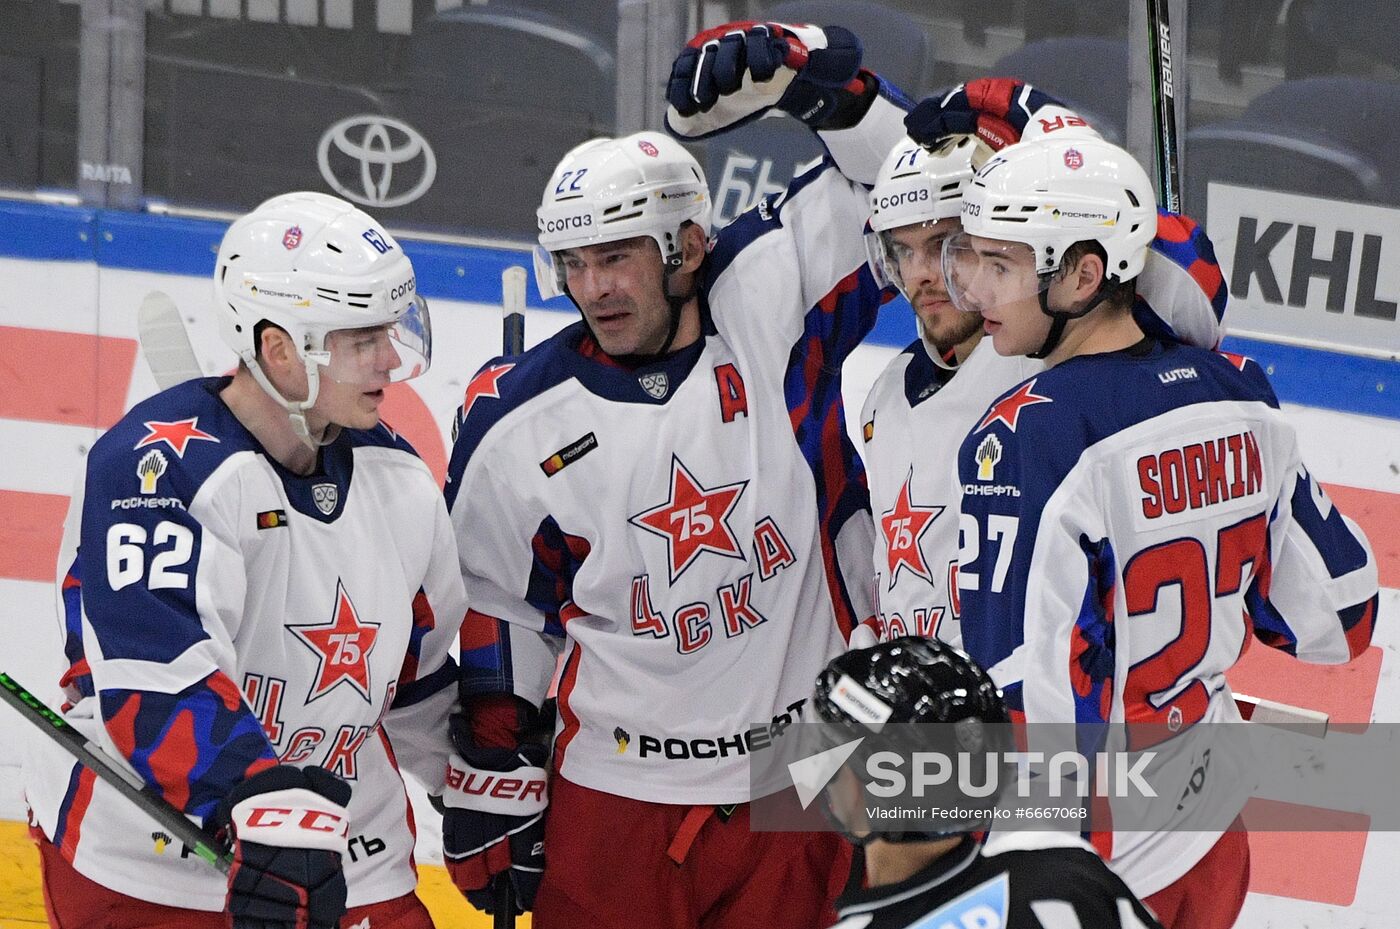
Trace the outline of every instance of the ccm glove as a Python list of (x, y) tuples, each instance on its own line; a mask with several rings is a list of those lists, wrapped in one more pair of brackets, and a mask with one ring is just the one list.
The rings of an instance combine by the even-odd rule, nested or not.
[(667, 128), (682, 138), (702, 138), (749, 122), (776, 106), (815, 129), (841, 129), (857, 123), (878, 89), (874, 75), (860, 67), (862, 51), (859, 40), (845, 28), (747, 22), (733, 22), (697, 34), (675, 60), (667, 87)]
[(1081, 117), (1050, 96), (1021, 81), (1010, 78), (983, 78), (963, 84), (944, 94), (924, 99), (906, 116), (905, 125), (911, 139), (928, 148), (934, 147), (946, 136), (956, 134), (975, 134), (996, 151), (1022, 140), (1067, 130), (1097, 138), (1099, 134)]
[(277, 765), (257, 774), (232, 789), (215, 814), (214, 825), (233, 842), (234, 861), (228, 875), (227, 907), (233, 929), (336, 929), (346, 910), (346, 886), (341, 861), (347, 850), (349, 816), (346, 809), (351, 796), (351, 786), (324, 768)]
[(475, 908), (487, 913), (493, 912), (496, 883), (509, 880), (519, 912), (531, 910), (545, 863), (543, 845), (547, 779), (548, 747), (526, 734), (537, 728), (538, 712), (513, 696), (496, 695), (474, 699), (465, 713), (454, 716), (451, 725), (456, 753), (450, 758), (442, 797), (444, 856), (453, 882)]

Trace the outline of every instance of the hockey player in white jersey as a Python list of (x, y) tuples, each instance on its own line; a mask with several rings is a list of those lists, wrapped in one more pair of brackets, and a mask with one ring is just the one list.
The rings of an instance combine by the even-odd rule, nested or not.
[[(873, 188), (867, 242), (872, 270), (881, 285), (897, 287), (915, 310), (919, 338), (891, 361), (872, 387), (860, 417), (876, 532), (875, 571), (878, 637), (936, 636), (957, 646), (960, 642), (956, 575), (961, 488), (955, 467), (958, 442), (979, 420), (989, 403), (1005, 390), (1043, 368), (1043, 361), (1020, 356), (1002, 357), (982, 341), (982, 322), (978, 314), (959, 311), (950, 301), (941, 268), (942, 242), (960, 230), (961, 194), (975, 172), (998, 149), (1027, 137), (1099, 137), (1084, 120), (1039, 90), (1009, 78), (983, 78), (922, 101), (905, 120), (910, 134), (889, 152)], [(1178, 230), (1193, 227), (1189, 219), (1162, 213), (1150, 257), (1153, 270), (1133, 311), (1150, 329), (1213, 348), (1219, 341), (1223, 294), (1214, 302), (1186, 267), (1214, 263), (1195, 250), (1181, 251)]]
[(1372, 640), (1378, 594), (1376, 565), (1362, 532), (1335, 508), (1299, 458), (1296, 438), (1259, 366), (1244, 358), (1176, 344), (1144, 332), (1129, 310), (1155, 226), (1151, 181), (1128, 152), (1102, 141), (1046, 139), (1007, 147), (981, 169), (963, 193), (963, 231), (944, 244), (944, 274), (956, 305), (979, 313), (998, 354), (1043, 356), (1049, 368), (994, 401), (959, 450), (963, 531), (958, 573), (964, 645), (1002, 687), (1012, 712), (1030, 723), (1151, 724), (1172, 737), (1159, 748), (1184, 788), (1166, 829), (1094, 832), (1095, 845), (1170, 928), (1224, 929), (1235, 922), (1248, 881), (1248, 844), (1242, 830), (1220, 831), (1247, 797), (1250, 773), (1212, 766), (1209, 748), (1220, 727), (1195, 725), (1239, 721), (1225, 678), (1250, 635), (1308, 661), (1343, 662), (1361, 653)]
[(432, 335), (409, 258), (376, 221), (346, 202), (318, 193), (293, 193), (269, 200), (229, 227), (217, 256), (213, 298), (223, 337), (240, 359), (233, 376), (190, 380), (141, 402), (96, 442), (88, 456), (84, 486), (72, 503), (61, 552), (60, 600), (68, 721), (123, 762), (166, 801), (233, 843), (234, 862), (227, 878), (176, 842), (128, 801), (53, 746), (37, 746), (25, 769), (25, 792), (38, 828), (47, 912), (56, 927), (203, 927), (225, 921), (244, 928), (365, 926), (429, 929), (432, 919), (415, 895), (414, 824), (399, 768), (440, 791), (450, 753), (447, 720), (455, 692), (454, 648), (465, 604), (447, 512), (431, 473), (410, 447), (379, 419), (386, 386), (427, 369)]
[[(850, 761), (826, 786), (823, 797), (829, 817), (863, 852), (855, 878), (838, 901), (839, 929), (906, 929), (978, 926), (1016, 929), (1161, 929), (1161, 925), (1085, 841), (1049, 831), (1005, 829), (977, 815), (952, 816), (953, 810), (970, 807), (969, 798), (956, 784), (921, 788), (919, 806), (932, 817), (916, 823), (871, 818), (864, 811), (870, 799)], [(943, 642), (919, 637), (903, 637), (838, 656), (821, 672), (813, 701), (816, 714), (840, 743), (863, 740), (852, 758), (860, 765), (879, 752), (935, 751), (961, 758), (1011, 749), (1008, 712), (994, 683), (969, 657)], [(990, 807), (996, 803), (996, 794), (979, 798)]]
[(831, 157), (723, 229), (707, 249), (711, 202), (699, 165), (674, 139), (648, 132), (584, 144), (568, 154), (554, 172), (539, 210), (538, 280), (543, 294), (568, 293), (584, 319), (521, 356), (493, 360), (472, 380), (461, 412), (447, 491), (473, 611), (464, 624), (463, 671), (469, 718), (458, 730), (465, 770), (541, 772), (546, 751), (523, 736), (545, 695), (557, 653), (563, 652), (548, 811), (532, 800), (511, 811), (479, 805), (480, 826), (448, 849), (449, 866), (469, 898), (489, 905), (489, 886), (508, 872), (521, 904), (533, 903), (537, 927), (809, 927), (828, 920), (850, 851), (832, 834), (751, 833), (748, 757), (805, 713), (813, 677), (870, 615), (871, 526), (861, 464), (845, 430), (840, 365), (873, 325), (882, 294), (866, 266), (861, 230), (880, 158), (903, 133), (903, 98), (859, 64), (859, 45), (844, 30), (737, 23), (696, 37), (678, 60), (670, 83), (668, 127), (686, 138), (722, 130), (777, 105), (816, 127)]

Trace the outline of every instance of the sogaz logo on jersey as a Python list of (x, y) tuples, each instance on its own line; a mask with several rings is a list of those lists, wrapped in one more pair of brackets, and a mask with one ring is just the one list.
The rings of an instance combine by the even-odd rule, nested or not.
[(427, 192), (435, 180), (437, 163), (432, 148), (420, 133), (406, 122), (377, 114), (360, 114), (337, 121), (320, 137), (316, 158), (322, 177), (335, 192), (358, 204), (379, 208), (398, 207), (414, 202)]

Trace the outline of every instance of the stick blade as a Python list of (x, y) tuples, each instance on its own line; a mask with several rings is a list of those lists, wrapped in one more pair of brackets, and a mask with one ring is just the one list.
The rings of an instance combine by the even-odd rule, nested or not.
[(1243, 719), (1254, 724), (1272, 726), (1320, 739), (1326, 736), (1330, 720), (1329, 715), (1323, 712), (1284, 704), (1274, 701), (1242, 694), (1235, 694), (1234, 699)]
[(189, 340), (177, 306), (169, 296), (159, 291), (150, 291), (143, 300), (138, 310), (137, 325), (141, 348), (159, 389), (163, 390), (188, 380), (204, 376)]

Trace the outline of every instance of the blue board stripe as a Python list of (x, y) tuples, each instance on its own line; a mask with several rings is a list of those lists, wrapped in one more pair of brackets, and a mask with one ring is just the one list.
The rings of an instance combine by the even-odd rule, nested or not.
[[(0, 256), (33, 260), (93, 261), (99, 266), (204, 277), (212, 275), (218, 242), (228, 224), (218, 221), (5, 200), (0, 199)], [(1232, 337), (1226, 339), (1225, 349), (1253, 357), (1265, 367), (1281, 401), (1400, 420), (1400, 362)], [(532, 265), (529, 251), (402, 239), (403, 247), (414, 263), (420, 291), (427, 296), (480, 303), (500, 301), (500, 272), (512, 264)], [(902, 348), (915, 337), (912, 310), (901, 296), (884, 307), (867, 343)], [(543, 302), (530, 274), (526, 300), (531, 307), (574, 312), (566, 297)]]

